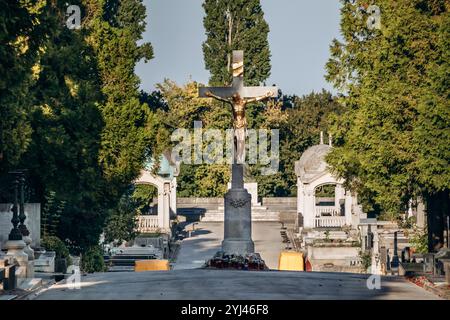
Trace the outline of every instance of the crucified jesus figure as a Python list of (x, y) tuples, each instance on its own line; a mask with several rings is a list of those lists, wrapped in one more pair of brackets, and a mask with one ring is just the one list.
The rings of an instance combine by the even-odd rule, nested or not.
[(245, 161), (245, 140), (246, 136), (247, 122), (245, 114), (245, 108), (247, 104), (264, 100), (273, 96), (273, 92), (269, 91), (264, 95), (259, 97), (247, 98), (242, 98), (239, 93), (235, 93), (229, 98), (224, 98), (214, 94), (210, 91), (208, 91), (204, 94), (209, 97), (214, 98), (220, 101), (226, 102), (232, 106), (233, 117), (234, 139), (235, 162), (242, 165)]

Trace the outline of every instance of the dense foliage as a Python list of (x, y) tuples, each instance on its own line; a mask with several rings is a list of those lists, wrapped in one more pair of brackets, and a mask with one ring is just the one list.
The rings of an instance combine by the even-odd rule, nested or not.
[(66, 264), (69, 265), (72, 263), (68, 249), (64, 242), (57, 237), (55, 236), (44, 236), (41, 242), (41, 246), (47, 251), (51, 251), (55, 252), (55, 258), (58, 259), (66, 259)]
[[(280, 163), (278, 173), (269, 175), (261, 175), (260, 165), (250, 165), (249, 169), (254, 179), (258, 182), (259, 194), (263, 196), (296, 196), (296, 179), (294, 169), (294, 162), (300, 158), (302, 152), (310, 146), (319, 143), (319, 132), (327, 130), (327, 119), (329, 115), (339, 113), (341, 109), (335, 98), (328, 92), (323, 91), (319, 93), (312, 93), (302, 97), (292, 96), (281, 96), (278, 100), (249, 106), (247, 113), (250, 128), (261, 129), (278, 129), (280, 141)], [(169, 80), (157, 86), (159, 90), (152, 94), (159, 99), (156, 105), (165, 106), (157, 109), (157, 113), (161, 126), (159, 130), (159, 139), (158, 144), (167, 148), (173, 147), (178, 141), (170, 142), (170, 136), (176, 129), (181, 128), (190, 129), (192, 139), (194, 125), (194, 121), (202, 121), (203, 134), (208, 129), (218, 129), (225, 140), (225, 129), (232, 128), (232, 120), (231, 107), (211, 99), (204, 99), (198, 98), (197, 83), (193, 82), (180, 86)], [(185, 164), (181, 166), (180, 175), (178, 179), (178, 196), (183, 197), (195, 196), (200, 197), (218, 197), (223, 196), (227, 189), (227, 185), (230, 179), (230, 166), (226, 164)], [(204, 149), (206, 144), (206, 139), (204, 139)]]
[(148, 105), (141, 102), (138, 89), (139, 79), (134, 72), (135, 65), (141, 59), (152, 59), (152, 49), (149, 43), (137, 45), (145, 28), (145, 8), (141, 0), (82, 0), (69, 3), (81, 7), (81, 29), (68, 29), (66, 25), (68, 3), (64, 1), (2, 1), (0, 8), (0, 24), (4, 27), (0, 33), (0, 59), (2, 75), (0, 82), (1, 121), (0, 134), (0, 180), (8, 184), (6, 171), (16, 168), (28, 168), (27, 181), (28, 201), (42, 202), (49, 232), (70, 243), (71, 250), (83, 251), (97, 243), (108, 216), (116, 210), (120, 200), (138, 174), (147, 155), (151, 153), (153, 128), (156, 124)]
[(15, 167), (30, 143), (32, 131), (28, 115), (31, 109), (32, 101), (29, 90), (33, 79), (33, 67), (37, 60), (39, 47), (44, 40), (45, 27), (35, 22), (43, 18), (45, 1), (32, 1), (24, 2), (18, 1), (0, 0), (0, 26), (2, 26), (0, 33), (0, 148), (0, 175)]
[(423, 198), (427, 205), (430, 242), (430, 250), (442, 245), (444, 217), (449, 211), (450, 165), (450, 150), (447, 145), (450, 140), (449, 76), (450, 22), (448, 10), (449, 2), (444, 0), (425, 1), (421, 0), (381, 0), (376, 3), (381, 9), (381, 28), (368, 29), (366, 22), (369, 16), (367, 1), (351, 1), (345, 0), (342, 7), (341, 22), (342, 41), (334, 40), (331, 49), (332, 57), (327, 65), (328, 79), (345, 94), (340, 101), (346, 110), (342, 115), (334, 118), (332, 131), (336, 139), (337, 146), (328, 159), (338, 174), (346, 179), (350, 186), (392, 218), (404, 211), (409, 199)]
[(99, 272), (105, 272), (107, 269), (103, 256), (103, 250), (99, 245), (95, 245), (88, 248), (82, 256), (81, 261), (81, 270), (88, 273)]
[(203, 4), (205, 15), (203, 22), (205, 29), (207, 38), (203, 45), (203, 50), (206, 69), (211, 72), (210, 84), (215, 85), (231, 84), (231, 54), (233, 50), (244, 50), (244, 59), (245, 67), (244, 78), (247, 84), (257, 85), (264, 81), (269, 77), (271, 68), (270, 61), (270, 52), (268, 40), (269, 27), (265, 19), (259, 0), (205, 0)]

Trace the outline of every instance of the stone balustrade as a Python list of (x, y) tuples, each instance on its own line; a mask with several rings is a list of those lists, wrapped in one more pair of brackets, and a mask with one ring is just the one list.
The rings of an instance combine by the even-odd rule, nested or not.
[(337, 208), (333, 206), (316, 206), (315, 211), (316, 215), (315, 215), (316, 217), (327, 216), (340, 216), (340, 210)]
[(314, 226), (315, 228), (326, 227), (341, 227), (345, 225), (346, 221), (345, 216), (323, 216), (319, 217), (315, 217), (314, 222)]
[(138, 226), (137, 231), (141, 233), (149, 233), (154, 232), (161, 229), (159, 225), (158, 219), (158, 215), (142, 215), (138, 217)]

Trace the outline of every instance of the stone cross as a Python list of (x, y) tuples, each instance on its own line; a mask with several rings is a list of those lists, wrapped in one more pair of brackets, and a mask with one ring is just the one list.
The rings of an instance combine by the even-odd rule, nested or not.
[(233, 61), (232, 65), (233, 73), (233, 81), (231, 87), (203, 87), (199, 88), (199, 97), (212, 98), (228, 103), (233, 107), (233, 121), (235, 141), (234, 156), (234, 162), (241, 164), (245, 163), (245, 141), (247, 125), (247, 121), (245, 115), (245, 108), (247, 103), (260, 101), (277, 95), (278, 89), (275, 87), (244, 87), (244, 74), (243, 51), (233, 51)]
[(206, 92), (211, 92), (215, 96), (220, 97), (224, 99), (231, 99), (236, 92), (240, 97), (245, 99), (249, 98), (251, 99), (265, 96), (268, 92), (272, 93), (271, 97), (276, 97), (278, 93), (278, 89), (274, 86), (270, 87), (264, 87), (260, 86), (256, 87), (248, 87), (244, 86), (244, 54), (242, 50), (234, 50), (233, 53), (232, 68), (233, 74), (232, 87), (199, 87), (199, 97), (205, 98), (210, 97)]
[(254, 244), (251, 237), (251, 196), (244, 187), (243, 178), (243, 164), (245, 160), (245, 140), (247, 124), (245, 116), (245, 107), (247, 103), (259, 101), (276, 96), (278, 92), (277, 87), (244, 87), (244, 56), (243, 51), (233, 51), (233, 59), (232, 63), (233, 75), (233, 79), (231, 87), (203, 87), (199, 88), (199, 97), (208, 98), (213, 98), (231, 104), (233, 109), (233, 121), (235, 141), (234, 156), (234, 160), (232, 166), (232, 172), (231, 187), (224, 196), (224, 239), (222, 243), (222, 251), (228, 254), (236, 254), (244, 256), (254, 252)]

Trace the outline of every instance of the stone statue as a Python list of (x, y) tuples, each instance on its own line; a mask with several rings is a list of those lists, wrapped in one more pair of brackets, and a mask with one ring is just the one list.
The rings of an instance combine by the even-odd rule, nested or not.
[(239, 93), (234, 93), (231, 98), (224, 98), (214, 94), (210, 91), (206, 91), (205, 95), (227, 103), (232, 106), (233, 116), (234, 139), (235, 153), (235, 157), (236, 163), (243, 164), (245, 161), (245, 140), (246, 136), (247, 122), (245, 114), (245, 108), (247, 104), (264, 100), (273, 96), (273, 92), (269, 91), (264, 95), (262, 96), (250, 98), (242, 98)]

